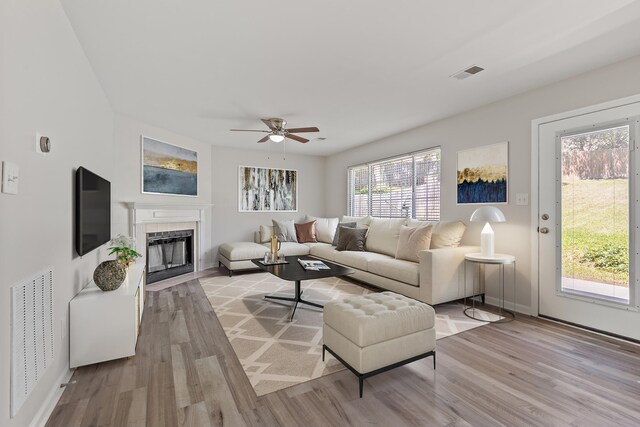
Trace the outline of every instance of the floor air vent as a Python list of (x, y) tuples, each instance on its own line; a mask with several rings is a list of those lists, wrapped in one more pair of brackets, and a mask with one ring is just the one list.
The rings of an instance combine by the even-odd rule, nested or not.
[(29, 280), (16, 285), (11, 288), (12, 305), (12, 320), (11, 324), (12, 334), (11, 403), (11, 416), (14, 417), (37, 383), (53, 360), (53, 303), (52, 299), (53, 271), (49, 270), (35, 276)]

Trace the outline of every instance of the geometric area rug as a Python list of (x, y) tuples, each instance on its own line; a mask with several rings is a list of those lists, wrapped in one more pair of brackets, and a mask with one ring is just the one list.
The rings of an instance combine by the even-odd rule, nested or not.
[[(261, 272), (252, 274), (242, 274), (231, 277), (221, 276), (203, 278), (199, 280), (250, 382), (258, 396), (266, 394), (345, 369), (343, 365), (327, 353), (327, 358), (322, 362), (322, 309), (299, 304), (293, 322), (289, 321), (290, 303), (264, 299), (264, 295), (277, 294), (292, 297), (294, 290), (293, 282), (284, 281), (269, 273)], [(347, 296), (369, 294), (377, 291), (337, 277), (328, 278), (301, 282), (305, 298), (323, 305), (329, 301)], [(487, 324), (464, 316), (461, 303), (436, 305), (436, 340)]]

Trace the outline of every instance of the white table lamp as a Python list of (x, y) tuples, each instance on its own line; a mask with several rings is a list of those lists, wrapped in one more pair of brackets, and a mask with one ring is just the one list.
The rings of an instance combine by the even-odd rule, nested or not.
[(501, 210), (492, 206), (483, 206), (474, 211), (470, 219), (471, 222), (484, 222), (486, 223), (481, 233), (481, 255), (485, 257), (494, 257), (495, 253), (495, 238), (494, 233), (490, 225), (491, 222), (505, 222), (506, 218)]

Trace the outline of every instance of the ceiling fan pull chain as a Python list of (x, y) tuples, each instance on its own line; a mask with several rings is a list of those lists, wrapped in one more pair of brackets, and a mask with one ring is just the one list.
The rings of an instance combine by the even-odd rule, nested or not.
[(284, 140), (283, 143), (283, 160), (286, 160), (286, 140)]

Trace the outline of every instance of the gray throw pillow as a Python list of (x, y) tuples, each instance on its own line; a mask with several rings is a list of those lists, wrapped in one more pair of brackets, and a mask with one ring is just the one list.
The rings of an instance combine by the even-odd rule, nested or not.
[(336, 230), (332, 244), (332, 246), (337, 246), (339, 240), (340, 228), (343, 227), (352, 228), (356, 228), (357, 223), (355, 222), (347, 222), (343, 223), (339, 223), (336, 229)]
[(279, 241), (284, 242), (297, 242), (297, 237), (294, 222), (293, 220), (277, 221), (279, 220), (272, 220), (273, 225), (274, 229), (274, 233), (277, 237)]
[(335, 250), (342, 251), (365, 251), (365, 242), (366, 236), (368, 229), (364, 228), (356, 228), (340, 227), (340, 234), (338, 243)]

